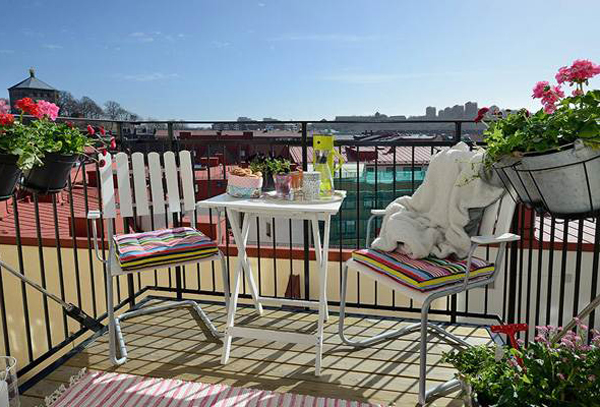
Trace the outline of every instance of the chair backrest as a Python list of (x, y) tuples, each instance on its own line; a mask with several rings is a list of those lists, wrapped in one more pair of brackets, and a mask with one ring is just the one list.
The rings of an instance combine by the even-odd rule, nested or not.
[[(175, 153), (167, 152), (161, 155), (155, 152), (149, 153), (146, 162), (143, 153), (133, 153), (130, 158), (126, 153), (117, 153), (113, 158), (110, 153), (98, 156), (102, 164), (99, 169), (100, 173), (101, 196), (103, 216), (108, 219), (114, 219), (117, 215), (117, 207), (122, 218), (143, 217), (153, 217), (155, 229), (166, 227), (173, 213), (192, 213), (195, 208), (195, 194), (193, 170), (190, 151), (182, 151), (178, 153), (179, 161), (178, 166)], [(116, 191), (113, 177), (116, 173), (117, 187)]]
[(511, 224), (516, 206), (516, 203), (509, 193), (505, 192), (503, 196), (494, 203), (486, 208), (479, 229), (479, 235), (493, 235), (497, 236), (506, 233), (510, 231)]

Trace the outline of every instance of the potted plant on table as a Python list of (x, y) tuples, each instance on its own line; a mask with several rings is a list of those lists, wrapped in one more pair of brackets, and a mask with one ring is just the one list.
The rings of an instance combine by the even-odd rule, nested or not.
[(452, 365), (460, 372), (456, 375), (463, 385), (466, 405), (471, 406), (549, 407), (570, 406), (587, 407), (600, 406), (600, 333), (593, 330), (590, 343), (587, 343), (589, 333), (587, 327), (579, 323), (577, 332), (571, 331), (556, 344), (551, 340), (560, 330), (554, 327), (537, 327), (538, 333), (535, 340), (520, 350), (510, 348), (485, 345), (476, 346), (443, 354), (443, 361)]
[(280, 159), (270, 159), (267, 164), (268, 172), (273, 175), (276, 193), (279, 198), (289, 198), (292, 186), (291, 163), (288, 159), (278, 158)]
[(282, 157), (273, 157), (262, 155), (256, 155), (250, 159), (249, 168), (255, 173), (262, 173), (264, 181), (262, 187), (263, 191), (271, 191), (275, 190), (279, 196), (284, 191), (286, 187), (288, 192), (282, 195), (289, 195), (289, 190), (291, 187), (291, 169), (292, 165), (290, 161)]
[[(502, 182), (514, 190), (521, 201), (542, 211), (547, 211), (558, 217), (585, 217), (600, 211), (600, 90), (586, 90), (589, 80), (600, 73), (600, 66), (586, 60), (577, 60), (569, 67), (560, 68), (556, 76), (557, 86), (544, 81), (536, 83), (532, 97), (541, 99), (543, 108), (533, 114), (524, 109), (504, 115), (486, 108), (480, 109), (475, 122), (491, 119), (485, 132), (487, 167), (494, 169)], [(575, 88), (567, 98), (562, 87), (566, 84)]]

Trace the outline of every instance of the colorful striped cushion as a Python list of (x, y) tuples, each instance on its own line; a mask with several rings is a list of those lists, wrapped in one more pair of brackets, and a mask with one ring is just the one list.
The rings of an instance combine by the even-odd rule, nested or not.
[(123, 270), (133, 270), (164, 265), (180, 263), (203, 258), (216, 254), (218, 250), (216, 243), (196, 229), (188, 227), (181, 227), (140, 233), (116, 235), (114, 239), (116, 244), (118, 261)]
[[(353, 252), (352, 256), (355, 261), (391, 278), (402, 284), (423, 292), (464, 281), (467, 260), (447, 259), (438, 259), (434, 257), (429, 257), (421, 259), (413, 259), (404, 254), (393, 252), (387, 252), (371, 249), (361, 249)], [(470, 278), (480, 278), (491, 275), (494, 271), (494, 265), (473, 256), (471, 265)]]

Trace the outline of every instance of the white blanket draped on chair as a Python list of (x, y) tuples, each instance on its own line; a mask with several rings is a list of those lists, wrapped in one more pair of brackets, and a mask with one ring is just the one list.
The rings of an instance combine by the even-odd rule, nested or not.
[(412, 196), (403, 196), (388, 205), (379, 237), (373, 241), (372, 247), (384, 251), (400, 250), (413, 258), (422, 258), (431, 255), (444, 259), (453, 253), (462, 258), (467, 256), (472, 243), (465, 230), (465, 226), (469, 223), (469, 208), (485, 208), (500, 198), (505, 190), (487, 183), (477, 176), (484, 153), (470, 151), (469, 146), (462, 142), (435, 155), (430, 162), (424, 182)]

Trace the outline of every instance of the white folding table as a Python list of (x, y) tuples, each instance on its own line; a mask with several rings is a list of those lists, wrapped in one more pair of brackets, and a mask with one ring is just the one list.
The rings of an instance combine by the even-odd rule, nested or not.
[[(321, 368), (324, 323), (328, 316), (326, 294), (327, 268), (331, 217), (337, 214), (345, 197), (345, 191), (336, 191), (337, 199), (329, 202), (307, 203), (279, 200), (268, 197), (255, 199), (236, 198), (222, 194), (197, 203), (198, 207), (225, 210), (227, 213), (238, 251), (238, 262), (235, 270), (226, 328), (223, 341), (224, 345), (221, 363), (226, 364), (229, 358), (232, 338), (236, 337), (272, 341), (312, 345), (316, 345), (316, 359), (315, 374), (320, 376)], [(246, 245), (250, 228), (253, 220), (260, 216), (311, 221), (316, 259), (319, 269), (319, 301), (261, 297), (258, 292), (246, 252)], [(308, 307), (318, 306), (319, 319), (316, 334), (309, 334), (243, 327), (234, 324), (242, 274), (245, 274), (257, 311), (262, 315), (262, 304), (286, 305)], [(324, 222), (324, 235), (321, 241), (319, 222)]]

